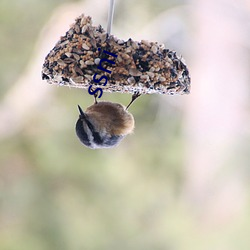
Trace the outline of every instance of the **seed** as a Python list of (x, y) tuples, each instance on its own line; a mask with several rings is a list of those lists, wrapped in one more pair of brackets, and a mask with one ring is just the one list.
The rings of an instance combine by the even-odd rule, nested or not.
[(119, 55), (118, 54), (117, 60), (118, 62), (122, 62), (123, 60), (121, 56)]
[(100, 58), (96, 58), (94, 61), (94, 62), (97, 66), (100, 62)]
[(65, 54), (67, 57), (71, 57), (72, 54), (70, 52), (66, 52)]
[(125, 42), (123, 40), (119, 39), (118, 38), (118, 43), (119, 45), (123, 45)]
[(94, 61), (89, 60), (85, 61), (85, 64), (88, 65), (94, 65), (96, 63), (92, 62)]
[(150, 45), (149, 41), (146, 40), (142, 40), (141, 43), (149, 47), (150, 47)]
[(86, 32), (88, 27), (86, 25), (82, 27), (81, 32), (83, 34)]
[(73, 53), (74, 58), (78, 61), (80, 60), (80, 56), (77, 54)]
[(151, 48), (151, 51), (155, 54), (156, 54), (158, 49), (157, 48), (154, 44)]
[(67, 65), (62, 59), (58, 59), (60, 60), (57, 60), (58, 64), (61, 66), (66, 66)]
[(138, 45), (136, 42), (132, 42), (132, 45), (133, 49), (138, 49), (139, 46)]
[(149, 81), (149, 76), (147, 75), (143, 75), (139, 78), (144, 81)]
[(90, 42), (90, 43), (95, 49), (97, 46), (97, 44), (95, 39), (91, 39)]
[(101, 43), (104, 43), (107, 38), (107, 34), (105, 33), (104, 33), (100, 35)]
[(125, 50), (126, 53), (130, 53), (132, 51), (130, 47)]
[(85, 74), (87, 75), (84, 75), (86, 79), (87, 78), (88, 80), (92, 80), (92, 78), (94, 76), (89, 75)]
[(71, 36), (72, 36), (74, 32), (73, 29), (71, 29), (68, 31), (68, 35)]
[(83, 49), (88, 50), (91, 48), (86, 44), (84, 43), (83, 42), (82, 47)]
[(80, 33), (80, 29), (79, 25), (75, 25), (75, 30), (78, 35)]
[(149, 71), (148, 70), (147, 74), (151, 79), (154, 78), (154, 73)]
[(87, 18), (81, 18), (80, 25), (82, 26), (86, 25), (87, 21)]
[(83, 71), (78, 67), (76, 65), (75, 68), (74, 68), (76, 73), (78, 73), (80, 75), (84, 75)]
[(140, 71), (135, 68), (130, 68), (129, 70), (129, 74), (133, 76), (141, 76), (142, 74)]
[(76, 61), (74, 60), (76, 59), (71, 58), (67, 58), (63, 60), (65, 62), (63, 63), (69, 64)]
[(129, 77), (127, 80), (129, 84), (134, 84), (135, 82), (135, 81), (134, 77)]
[(82, 83), (83, 81), (83, 77), (81, 76), (75, 76), (77, 77), (72, 77), (72, 80), (76, 83)]
[(124, 54), (122, 55), (125, 60), (131, 59), (130, 58), (130, 56), (128, 54)]

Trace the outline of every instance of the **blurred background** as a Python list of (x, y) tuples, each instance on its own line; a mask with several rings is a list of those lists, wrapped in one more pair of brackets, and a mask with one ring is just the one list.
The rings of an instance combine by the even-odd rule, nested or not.
[[(135, 134), (129, 136), (115, 149), (91, 150), (82, 146), (75, 135), (74, 126), (78, 117), (77, 104), (85, 108), (93, 103), (93, 98), (84, 90), (49, 85), (41, 80), (41, 70), (44, 58), (78, 15), (82, 13), (92, 16), (95, 25), (101, 24), (106, 28), (109, 0), (72, 1), (68, 0), (1, 0), (0, 5), (0, 238), (0, 250), (108, 250), (112, 249), (127, 250), (223, 250), (250, 250), (250, 87), (250, 0), (138, 0), (116, 1), (114, 21), (112, 33), (122, 39), (158, 41), (184, 57), (190, 71), (192, 82), (191, 94), (186, 96), (171, 96), (149, 95), (140, 97), (130, 109), (136, 120)], [(126, 105), (132, 96), (125, 94), (104, 94), (104, 99)]]

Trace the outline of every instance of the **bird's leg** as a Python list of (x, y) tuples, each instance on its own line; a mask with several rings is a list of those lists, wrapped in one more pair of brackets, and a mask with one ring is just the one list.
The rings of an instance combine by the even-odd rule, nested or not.
[(138, 92), (140, 91), (135, 92), (132, 96), (132, 98), (129, 104), (127, 105), (126, 110), (130, 107), (133, 102), (140, 96), (142, 95)]
[(96, 93), (98, 92), (94, 93), (94, 100), (95, 100), (94, 104), (97, 104), (98, 103), (97, 100), (98, 93)]

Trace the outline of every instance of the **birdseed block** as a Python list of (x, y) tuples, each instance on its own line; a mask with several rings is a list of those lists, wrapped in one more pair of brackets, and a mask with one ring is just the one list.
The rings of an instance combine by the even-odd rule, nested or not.
[[(83, 15), (75, 19), (75, 23), (70, 28), (64, 36), (62, 36), (55, 46), (46, 57), (42, 70), (42, 79), (51, 84), (81, 88), (87, 88), (91, 85), (94, 87), (100, 87), (106, 92), (133, 93), (137, 92), (141, 94), (151, 94), (155, 93), (162, 94), (188, 94), (190, 90), (190, 78), (188, 69), (182, 57), (177, 55), (174, 51), (164, 48), (164, 45), (160, 45), (156, 42), (151, 42), (144, 40), (138, 42), (131, 39), (124, 41), (108, 34), (101, 25), (93, 27), (91, 17)], [(98, 69), (98, 65), (103, 57), (116, 63), (114, 64), (107, 63), (103, 64), (109, 72)], [(99, 83), (93, 81), (94, 74), (99, 80), (102, 76), (106, 76), (108, 80), (105, 86), (101, 80)], [(116, 59), (115, 57), (101, 52), (105, 50), (117, 55)]]

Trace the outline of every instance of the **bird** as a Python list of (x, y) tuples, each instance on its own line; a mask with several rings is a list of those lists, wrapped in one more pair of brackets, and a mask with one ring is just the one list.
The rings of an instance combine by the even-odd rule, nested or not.
[(140, 94), (136, 92), (132, 97), (132, 99), (128, 106), (126, 107), (121, 104), (108, 101), (103, 101), (97, 102), (95, 96), (95, 103), (89, 107), (84, 112), (78, 104), (79, 116), (75, 126), (76, 134), (82, 144), (91, 149), (110, 148), (117, 146), (125, 136), (132, 133), (134, 129), (135, 123), (133, 115), (129, 111), (128, 113), (128, 108)]

